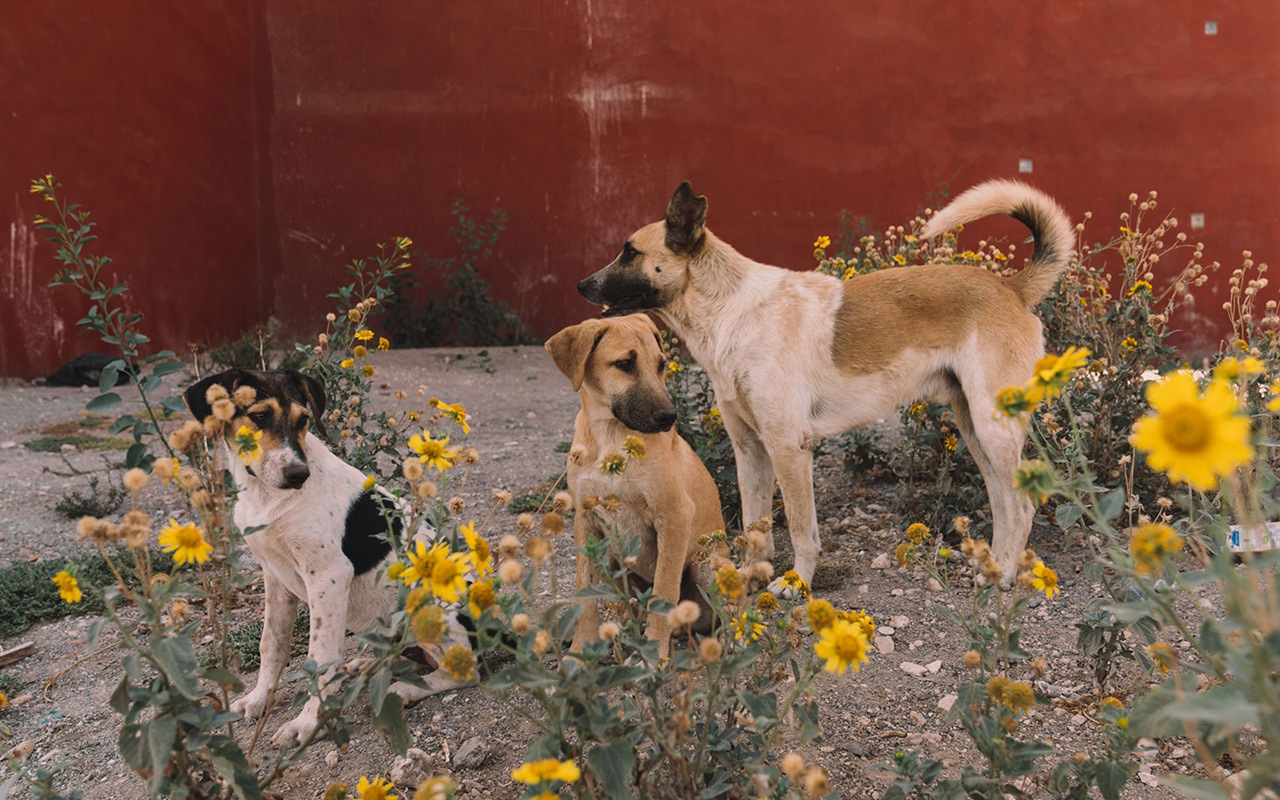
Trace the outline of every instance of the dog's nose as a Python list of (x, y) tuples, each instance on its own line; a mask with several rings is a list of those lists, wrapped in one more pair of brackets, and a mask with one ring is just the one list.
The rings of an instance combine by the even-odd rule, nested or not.
[(577, 289), (582, 296), (586, 297), (590, 291), (591, 281), (590, 277), (580, 281), (577, 285)]
[(652, 418), (655, 425), (659, 426), (660, 430), (664, 431), (669, 429), (674, 423), (676, 419), (676, 414), (674, 410), (659, 410), (654, 413)]
[(285, 488), (294, 489), (300, 488), (307, 480), (310, 475), (310, 471), (306, 464), (291, 464), (283, 468), (282, 473), (285, 483)]

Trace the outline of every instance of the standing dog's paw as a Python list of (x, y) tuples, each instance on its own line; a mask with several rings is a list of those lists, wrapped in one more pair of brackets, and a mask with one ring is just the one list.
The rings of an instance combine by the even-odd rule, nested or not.
[(776, 578), (770, 582), (766, 590), (781, 600), (804, 600), (812, 596), (808, 581), (794, 579), (788, 580), (785, 576), (781, 578)]
[(267, 693), (261, 693), (255, 690), (232, 702), (231, 711), (242, 715), (245, 719), (259, 719), (263, 714), (267, 699)]
[(317, 728), (317, 718), (305, 710), (298, 717), (283, 725), (276, 731), (272, 738), (273, 744), (277, 746), (288, 745), (296, 741), (300, 743)]

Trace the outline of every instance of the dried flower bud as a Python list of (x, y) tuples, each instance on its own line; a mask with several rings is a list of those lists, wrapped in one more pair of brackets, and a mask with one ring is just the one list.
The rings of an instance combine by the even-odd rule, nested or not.
[(126, 472), (123, 478), (123, 485), (125, 489), (132, 493), (136, 493), (145, 488), (148, 482), (149, 478), (148, 474), (140, 468), (132, 468)]
[(557, 513), (563, 515), (573, 507), (573, 498), (568, 492), (560, 491), (555, 494), (552, 503), (552, 510)]
[(553, 511), (544, 515), (541, 525), (543, 530), (549, 535), (554, 537), (562, 534), (565, 530), (565, 521), (561, 514)]
[(521, 533), (527, 533), (532, 530), (535, 524), (535, 519), (532, 514), (526, 512), (519, 515), (516, 520), (516, 524), (517, 530)]
[(709, 665), (719, 660), (723, 653), (723, 647), (716, 638), (708, 638), (702, 640), (699, 646), (699, 657), (703, 664)]
[(620, 634), (620, 627), (616, 622), (608, 621), (599, 625), (598, 634), (600, 638), (606, 641), (612, 641)]
[(524, 613), (517, 613), (512, 617), (511, 622), (512, 630), (518, 635), (522, 635), (530, 629), (531, 625), (530, 617)]
[(523, 575), (524, 569), (522, 565), (517, 561), (509, 559), (504, 561), (499, 565), (498, 572), (499, 578), (506, 584), (517, 584)]

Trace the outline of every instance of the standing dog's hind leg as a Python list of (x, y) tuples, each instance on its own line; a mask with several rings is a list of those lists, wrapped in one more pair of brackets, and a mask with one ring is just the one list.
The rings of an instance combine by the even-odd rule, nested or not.
[[(818, 532), (812, 466), (812, 437), (807, 435), (792, 434), (792, 438), (782, 441), (769, 441), (770, 453), (782, 492), (787, 521), (795, 558), (794, 570), (807, 584), (812, 582), (821, 548)], [(776, 578), (770, 589), (782, 591), (781, 583)]]

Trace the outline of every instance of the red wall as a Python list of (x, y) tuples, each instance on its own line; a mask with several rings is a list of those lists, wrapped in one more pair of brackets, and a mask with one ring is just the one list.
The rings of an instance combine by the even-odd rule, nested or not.
[[(10, 215), (22, 246), (25, 220), (40, 209), (25, 195), (26, 177), (53, 170), (97, 213), (112, 254), (135, 273), (136, 301), (167, 346), (216, 332), (235, 333), (271, 313), (301, 334), (312, 330), (347, 262), (396, 234), (409, 235), (429, 253), (448, 254), (449, 202), (461, 196), (478, 214), (500, 205), (511, 217), (488, 274), (498, 295), (524, 311), (541, 335), (595, 313), (572, 289), (577, 280), (610, 260), (632, 228), (658, 218), (673, 187), (685, 177), (711, 199), (710, 226), (747, 255), (806, 269), (813, 238), (833, 231), (841, 207), (884, 224), (906, 220), (943, 183), (953, 192), (988, 177), (1016, 175), (1018, 158), (1034, 159), (1033, 182), (1058, 197), (1075, 217), (1091, 209), (1099, 237), (1111, 231), (1130, 191), (1159, 190), (1162, 204), (1229, 269), (1247, 246), (1261, 260), (1276, 258), (1280, 175), (1279, 6), (1269, 3), (1225, 4), (1208, 11), (1192, 0), (981, 4), (815, 2), (806, 4), (559, 2), (388, 2), (377, 5), (266, 0), (159, 11), (165, 4), (113, 9), (95, 20), (78, 11), (33, 11), (0, 34), (0, 65), (24, 77), (0, 138), (7, 154), (0, 176), (16, 197)], [(79, 308), (50, 302), (42, 276), (21, 298), (2, 286), (0, 373), (30, 375), (81, 344), (64, 332)], [(32, 272), (30, 246), (0, 262), (7, 276)], [(1199, 310), (1220, 318), (1221, 280), (1203, 289)], [(202, 286), (200, 309), (174, 310), (161, 301), (186, 294)], [(34, 251), (36, 273), (51, 269), (49, 247)], [(1191, 212), (1206, 214), (1206, 230), (1189, 230)], [(78, 15), (46, 32), (50, 14)], [(74, 58), (59, 54), (57, 40), (74, 40)], [(1021, 239), (1016, 223), (990, 229)], [(1219, 333), (1207, 326), (1190, 337), (1211, 340)], [(1206, 19), (1218, 22), (1218, 36), (1204, 35)], [(35, 351), (33, 338), (58, 343)]]

